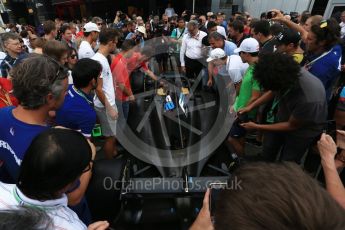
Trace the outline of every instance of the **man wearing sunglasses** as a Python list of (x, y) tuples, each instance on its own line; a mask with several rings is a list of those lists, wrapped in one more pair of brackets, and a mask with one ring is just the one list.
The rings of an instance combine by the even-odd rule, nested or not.
[(97, 17), (93, 17), (92, 20), (92, 22), (96, 24), (97, 25), (99, 30), (101, 30), (103, 25), (103, 21), (102, 18), (95, 16)]
[[(68, 86), (67, 71), (59, 62), (46, 55), (38, 55), (26, 59), (12, 70), (11, 74), (13, 85), (13, 93), (20, 102), (17, 108), (12, 106), (4, 108), (0, 110), (0, 160), (4, 162), (0, 169), (0, 181), (8, 183), (15, 183), (18, 176), (20, 166), (28, 147), (33, 139), (39, 134), (50, 128), (46, 122), (50, 111), (54, 111), (61, 107), (64, 101)], [(90, 172), (82, 175), (78, 184), (73, 191), (68, 192), (68, 204), (73, 206), (78, 205), (74, 209), (85, 223), (90, 223), (90, 219), (87, 207), (84, 200), (82, 200), (91, 176)]]
[(0, 110), (0, 160), (5, 161), (0, 172), (0, 180), (4, 180), (7, 182), (15, 182), (18, 174), (20, 164), (28, 147), (32, 140), (36, 135), (49, 128), (46, 122), (49, 111), (58, 109), (62, 105), (67, 89), (67, 72), (63, 67), (51, 58), (45, 55), (41, 55), (25, 59), (22, 63), (15, 67), (11, 73), (13, 88), (13, 93), (20, 102), (18, 107), (6, 107)]

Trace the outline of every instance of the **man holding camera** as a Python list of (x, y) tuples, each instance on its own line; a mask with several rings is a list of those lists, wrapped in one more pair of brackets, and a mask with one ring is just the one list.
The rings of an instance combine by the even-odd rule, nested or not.
[(251, 32), (251, 37), (255, 38), (260, 44), (260, 54), (263, 53), (271, 53), (275, 51), (276, 47), (276, 41), (272, 35), (270, 33), (270, 23), (266, 20), (260, 20), (262, 21), (258, 21), (253, 24)]

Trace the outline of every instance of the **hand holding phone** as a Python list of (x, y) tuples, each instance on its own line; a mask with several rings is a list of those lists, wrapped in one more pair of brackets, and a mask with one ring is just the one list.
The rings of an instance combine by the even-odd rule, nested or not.
[(189, 229), (190, 230), (197, 230), (202, 229), (209, 230), (214, 229), (213, 226), (211, 219), (209, 208), (209, 203), (210, 189), (207, 189), (203, 201), (203, 205), (196, 219), (193, 224)]
[(327, 122), (327, 127), (326, 125), (325, 130), (326, 134), (330, 135), (334, 141), (335, 143), (337, 140), (336, 124), (336, 121), (334, 120), (330, 120), (328, 121)]
[(211, 218), (211, 220), (214, 216), (216, 208), (216, 205), (219, 200), (219, 196), (220, 192), (226, 188), (227, 187), (227, 183), (212, 183), (208, 186), (210, 187), (209, 206), (210, 212)]
[(276, 15), (277, 14), (273, 11), (269, 11), (267, 14), (267, 19), (271, 19), (275, 17)]

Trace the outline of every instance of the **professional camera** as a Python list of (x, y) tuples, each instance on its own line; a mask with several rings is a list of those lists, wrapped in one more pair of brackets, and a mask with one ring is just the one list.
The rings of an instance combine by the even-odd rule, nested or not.
[(290, 12), (291, 21), (292, 21), (297, 24), (298, 22), (299, 13), (297, 12)]

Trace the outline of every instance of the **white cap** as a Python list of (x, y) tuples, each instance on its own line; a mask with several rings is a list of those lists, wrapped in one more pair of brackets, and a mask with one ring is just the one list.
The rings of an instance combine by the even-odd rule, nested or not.
[(216, 59), (220, 59), (226, 56), (226, 55), (224, 50), (220, 48), (216, 48), (216, 49), (211, 50), (209, 58), (208, 57), (206, 61), (209, 62), (210, 62)]
[(89, 22), (85, 24), (84, 27), (84, 32), (91, 32), (93, 31), (100, 32), (99, 28), (98, 27), (95, 23)]
[(248, 39), (244, 39), (241, 44), (240, 47), (234, 50), (235, 53), (243, 52), (250, 53), (254, 53), (259, 52), (259, 44), (257, 40), (253, 38), (246, 38)]
[(146, 37), (146, 30), (144, 26), (138, 26), (137, 31), (144, 34)]

